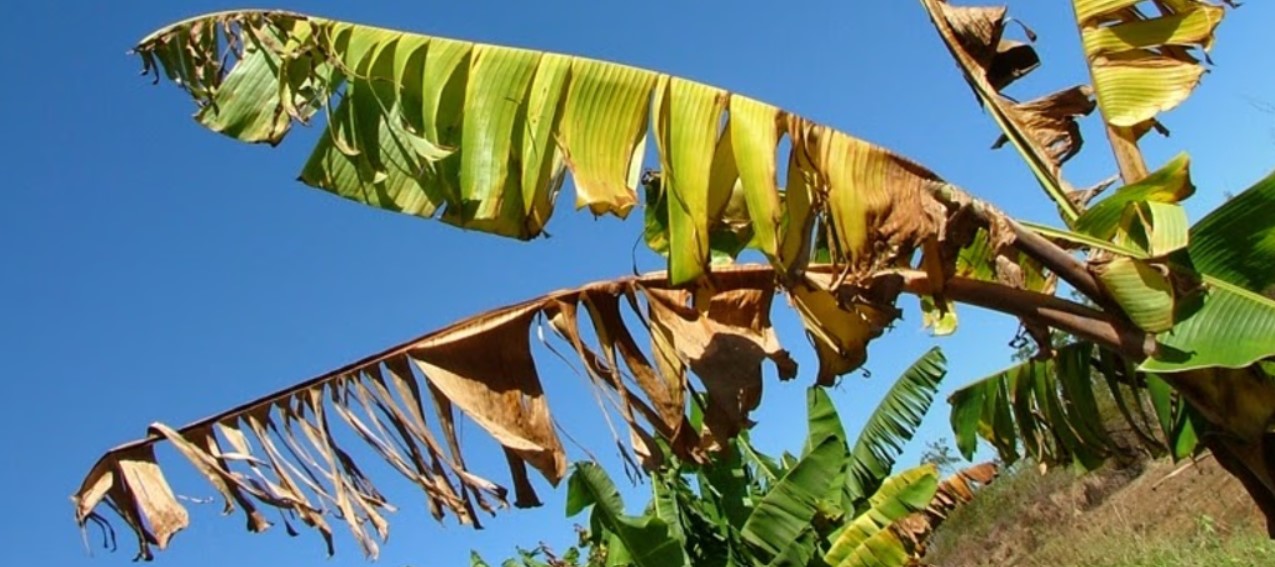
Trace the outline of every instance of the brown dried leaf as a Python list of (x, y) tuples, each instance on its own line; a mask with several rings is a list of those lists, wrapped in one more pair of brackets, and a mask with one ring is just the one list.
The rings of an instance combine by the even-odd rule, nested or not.
[(1039, 65), (1039, 59), (1032, 46), (1003, 38), (1008, 21), (1005, 7), (971, 7), (950, 5), (944, 0), (922, 0), (933, 22), (971, 87), (1007, 136), (994, 144), (997, 148), (1007, 139), (1011, 140), (1027, 160), (1049, 195), (1063, 211), (1068, 221), (1079, 214), (1065, 195), (1069, 188), (1061, 176), (1061, 165), (1078, 151), (1082, 143), (1076, 118), (1091, 112), (1095, 103), (1086, 101), (1090, 92), (1077, 86), (1036, 100), (1020, 104), (1002, 94), (1004, 88)]
[[(342, 520), (369, 556), (375, 556), (390, 527), (384, 511), (393, 509), (351, 454), (336, 442), (342, 426), (357, 439), (423, 491), (436, 518), (451, 510), (463, 522), (475, 522), (473, 503), (494, 512), (486, 496), (504, 506), (505, 489), (469, 471), (462, 458), (453, 405), (502, 445), (519, 506), (539, 503), (525, 465), (532, 465), (552, 483), (560, 479), (567, 463), (542, 388), (529, 340), (532, 322), (543, 316), (569, 347), (557, 352), (573, 353), (594, 379), (588, 383), (618, 402), (635, 453), (653, 467), (662, 455), (652, 434), (662, 436), (680, 459), (703, 460), (703, 449), (721, 444), (748, 425), (748, 415), (761, 399), (762, 364), (771, 359), (786, 380), (796, 369), (777, 340), (769, 318), (777, 273), (769, 267), (718, 268), (694, 290), (670, 288), (664, 274), (627, 278), (560, 292), (477, 316), (182, 428), (153, 425), (148, 438), (108, 451), (89, 473), (74, 498), (78, 521), (99, 520), (94, 508), (106, 501), (137, 534), (142, 557), (150, 557), (150, 543), (165, 543), (188, 520), (172, 496), (151, 451), (156, 441), (169, 440), (226, 499), (244, 508), (253, 532), (269, 526), (255, 506), (265, 505), (283, 510), (285, 529), (294, 534), (289, 515), (320, 531), (331, 550), (330, 516)], [(823, 271), (808, 278), (804, 289), (821, 294), (818, 316), (832, 322), (833, 357), (856, 364), (867, 341), (896, 315), (891, 304), (899, 289), (898, 276), (848, 280), (833, 291), (832, 275)], [(686, 425), (688, 369), (703, 383), (706, 441)], [(583, 337), (579, 328), (582, 302), (597, 337)], [(650, 334), (651, 351), (638, 347), (637, 330)], [(834, 361), (823, 360), (825, 377), (835, 375)], [(447, 449), (436, 439), (445, 436)]]
[[(627, 291), (615, 290), (609, 293), (585, 292), (580, 294), (580, 299), (586, 306), (609, 367), (618, 373), (619, 369), (614, 352), (618, 352), (639, 388), (651, 402), (649, 408), (624, 390), (620, 390), (622, 399), (636, 406), (668, 439), (676, 438), (684, 423), (684, 383), (680, 376), (661, 375), (652, 365), (643, 352), (623, 321), (619, 300), (621, 293), (627, 295)], [(650, 420), (652, 410), (657, 414), (658, 419)], [(616, 373), (614, 383), (620, 384)]]
[(248, 521), (248, 529), (256, 533), (268, 529), (271, 525), (244, 494), (246, 492), (259, 499), (269, 500), (268, 495), (248, 485), (237, 475), (229, 471), (224, 460), (213, 456), (221, 452), (216, 448), (216, 441), (210, 424), (195, 429), (183, 435), (163, 424), (158, 422), (151, 425), (149, 431), (161, 435), (178, 449), (209, 481), (225, 499), (223, 513), (228, 514), (234, 511), (234, 503), (238, 503), (245, 511)]
[(486, 314), (416, 344), (409, 353), (413, 361), (433, 386), (511, 451), (540, 471), (550, 482), (556, 484), (566, 473), (566, 457), (551, 421), (530, 348), (528, 328), (541, 305), (529, 302)]
[[(583, 361), (587, 376), (600, 388), (615, 391), (619, 397), (617, 405), (629, 430), (630, 444), (634, 453), (649, 465), (653, 464), (654, 449), (647, 441), (649, 435), (638, 424), (634, 412), (635, 407), (652, 423), (660, 424), (661, 420), (624, 382), (615, 354), (614, 325), (597, 315), (597, 309), (590, 305), (589, 309), (604, 356), (600, 356), (584, 342), (580, 334), (577, 301), (558, 300), (545, 309), (553, 329), (571, 344), (577, 355)], [(615, 321), (619, 321), (617, 300), (612, 296), (603, 294), (603, 300), (617, 310)], [(602, 402), (602, 395), (597, 395), (600, 411), (607, 415), (608, 409)], [(648, 374), (654, 371), (643, 360), (642, 367)], [(617, 433), (613, 430), (617, 445), (622, 446)], [(585, 294), (580, 294), (580, 300), (589, 301)], [(627, 335), (627, 330), (620, 324), (619, 329)], [(682, 415), (679, 411), (675, 416), (680, 420)]]
[(803, 157), (794, 163), (807, 192), (813, 190), (812, 203), (816, 209), (824, 209), (835, 238), (829, 239), (833, 264), (846, 263), (856, 273), (864, 275), (908, 257), (928, 237), (935, 235), (942, 229), (948, 210), (932, 196), (947, 184), (927, 169), (909, 160), (863, 141), (797, 117), (790, 117), (790, 131), (795, 153)]
[(148, 528), (144, 528), (147, 540), (152, 541), (162, 550), (166, 547), (172, 535), (189, 525), (189, 518), (185, 509), (177, 500), (155, 461), (152, 445), (132, 449), (121, 455), (115, 465), (115, 473), (123, 484), (116, 484), (128, 498), (148, 524)]
[[(1083, 142), (1077, 119), (1092, 112), (1096, 104), (1090, 86), (1078, 85), (1034, 100), (1009, 106), (1006, 111), (1017, 122), (1023, 125), (1027, 133), (1050, 157), (1055, 164), (1062, 164), (1078, 153)], [(993, 148), (999, 148), (1009, 140), (1003, 135), (994, 143)]]
[(650, 315), (653, 326), (662, 330), (661, 336), (668, 337), (670, 349), (677, 352), (705, 386), (704, 427), (708, 436), (704, 441), (709, 449), (720, 446), (751, 425), (747, 415), (760, 402), (762, 387), (762, 360), (773, 360), (785, 380), (795, 375), (796, 363), (779, 346), (768, 317), (773, 290), (768, 286), (746, 288), (712, 294), (703, 313), (686, 304), (686, 294), (648, 291)]

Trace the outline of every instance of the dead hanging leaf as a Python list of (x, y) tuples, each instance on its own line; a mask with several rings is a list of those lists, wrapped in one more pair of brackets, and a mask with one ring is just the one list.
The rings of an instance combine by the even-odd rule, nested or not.
[[(386, 513), (395, 510), (359, 464), (363, 454), (340, 445), (336, 438), (356, 439), (424, 492), (431, 510), (439, 519), (448, 511), (465, 523), (476, 523), (474, 504), (488, 512), (505, 505), (505, 489), (471, 472), (464, 463), (454, 421), (453, 406), (493, 437), (506, 455), (518, 506), (540, 503), (526, 467), (530, 465), (552, 484), (561, 478), (568, 458), (556, 434), (529, 339), (532, 325), (543, 318), (569, 347), (556, 352), (570, 352), (597, 379), (589, 382), (602, 393), (616, 397), (636, 453), (652, 456), (653, 431), (666, 439), (681, 458), (702, 459), (698, 435), (684, 427), (689, 376), (697, 376), (704, 392), (706, 445), (721, 444), (748, 424), (748, 415), (760, 399), (763, 361), (774, 361), (783, 379), (795, 375), (795, 365), (778, 343), (769, 318), (776, 274), (768, 268), (715, 269), (711, 288), (702, 289), (693, 305), (688, 292), (670, 289), (664, 274), (626, 278), (553, 294), (474, 317), (305, 382), (181, 428), (152, 424), (147, 438), (114, 449), (99, 459), (74, 497), (79, 524), (98, 519), (97, 507), (106, 501), (138, 536), (140, 557), (149, 558), (151, 544), (162, 548), (188, 523), (187, 512), (170, 490), (153, 452), (154, 443), (167, 439), (225, 499), (225, 510), (243, 509), (251, 532), (269, 527), (258, 506), (281, 509), (286, 530), (293, 532), (290, 516), (319, 531), (332, 551), (331, 517), (345, 524), (368, 556), (374, 557), (390, 531)], [(635, 340), (628, 320), (639, 320), (652, 337), (654, 364)], [(578, 314), (581, 303), (589, 313), (594, 338), (582, 334)]]
[(245, 491), (260, 500), (270, 500), (268, 495), (245, 482), (243, 477), (228, 472), (224, 459), (218, 456), (222, 453), (216, 446), (216, 439), (209, 425), (192, 429), (184, 436), (163, 424), (155, 422), (147, 433), (160, 435), (172, 445), (195, 466), (224, 498), (223, 514), (228, 514), (234, 511), (236, 503), (243, 508), (248, 518), (248, 530), (254, 532), (260, 532), (268, 529), (271, 525), (246, 496)]
[(541, 304), (529, 303), (482, 316), (454, 332), (421, 341), (408, 354), (417, 367), (446, 398), (472, 418), (510, 451), (539, 470), (554, 485), (566, 474), (565, 454), (553, 428), (530, 348), (528, 332), (532, 319), (542, 308)]
[(802, 318), (817, 354), (820, 366), (817, 377), (817, 384), (831, 386), (837, 377), (860, 367), (866, 360), (867, 343), (880, 335), (901, 314), (893, 304), (901, 290), (901, 278), (886, 277), (873, 280), (867, 288), (854, 285), (835, 285), (831, 273), (807, 273), (805, 282), (790, 288), (792, 302)]
[[(1002, 94), (1003, 89), (1038, 66), (1040, 60), (1031, 46), (1004, 38), (1008, 21), (1005, 7), (970, 7), (949, 5), (945, 0), (922, 0), (944, 42), (982, 104), (993, 116), (1004, 134), (993, 146), (998, 148), (1007, 141), (1012, 143), (1024, 157), (1048, 194), (1062, 210), (1068, 223), (1080, 213), (1067, 197), (1070, 188), (1061, 176), (1061, 165), (1078, 151), (1083, 141), (1075, 118), (1089, 114), (1094, 106), (1087, 88), (1074, 87), (1025, 103), (1018, 103)], [(1035, 36), (1028, 31), (1029, 40)]]
[[(592, 323), (597, 333), (597, 339), (612, 373), (612, 381), (618, 385), (623, 383), (621, 369), (616, 353), (628, 370), (631, 380), (650, 402), (650, 409), (624, 390), (625, 398), (635, 404), (635, 408), (646, 413), (654, 412), (659, 417), (652, 422), (666, 438), (675, 439), (683, 429), (685, 414), (685, 379), (680, 372), (660, 372), (652, 365), (623, 321), (620, 299), (623, 295), (631, 304), (634, 300), (630, 290), (616, 290), (612, 293), (590, 292), (581, 295)], [(634, 306), (633, 313), (641, 312)]]
[[(1025, 103), (1015, 104), (1007, 109), (1015, 121), (1023, 125), (1054, 163), (1062, 164), (1078, 153), (1083, 142), (1077, 119), (1091, 113), (1095, 107), (1092, 89), (1085, 85), (1079, 85)], [(1009, 140), (1003, 135), (994, 143), (993, 148), (999, 148)]]
[(990, 484), (999, 474), (999, 466), (994, 462), (985, 462), (959, 471), (941, 483), (934, 499), (926, 511), (927, 514), (944, 517), (956, 506), (974, 499), (974, 489)]
[(780, 346), (768, 319), (773, 292), (765, 279), (759, 278), (753, 286), (712, 294), (705, 307), (688, 305), (689, 293), (648, 290), (650, 321), (668, 341), (672, 351), (678, 352), (705, 387), (704, 427), (706, 448), (713, 451), (751, 425), (747, 415), (760, 403), (762, 391), (762, 362), (766, 359), (773, 361), (782, 380), (795, 377), (796, 364)]
[(93, 510), (104, 500), (129, 523), (137, 536), (139, 545), (137, 559), (151, 560), (150, 544), (162, 549), (166, 548), (172, 536), (190, 523), (185, 508), (178, 502), (155, 460), (153, 448), (150, 444), (118, 449), (100, 459), (83, 482), (80, 491), (74, 496), (77, 518), (82, 526), (89, 517), (97, 513)]

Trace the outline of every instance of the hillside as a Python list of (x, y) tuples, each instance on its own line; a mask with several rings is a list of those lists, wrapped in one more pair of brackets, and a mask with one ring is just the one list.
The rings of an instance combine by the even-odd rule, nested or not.
[(1275, 541), (1267, 539), (1262, 518), (1239, 484), (1207, 454), (1190, 465), (1173, 464), (1166, 459), (1133, 463), (1122, 468), (1108, 467), (1079, 477), (1068, 470), (1054, 469), (1043, 475), (1027, 465), (1014, 467), (965, 508), (956, 511), (936, 535), (926, 558), (930, 564), (945, 567), (1001, 566), (1046, 567), (1097, 567), (1264, 566), (1275, 565)]

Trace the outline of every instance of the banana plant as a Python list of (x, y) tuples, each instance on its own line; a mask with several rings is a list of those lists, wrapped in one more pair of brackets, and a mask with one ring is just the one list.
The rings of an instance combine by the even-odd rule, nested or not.
[[(1003, 37), (1008, 23), (1004, 7), (955, 7), (942, 0), (922, 0), (935, 26), (982, 103), (1023, 156), (1058, 207), (1066, 229), (1035, 225), (1031, 229), (1073, 250), (1087, 252), (1087, 270), (1095, 276), (1104, 294), (1088, 297), (1154, 337), (1153, 351), (1142, 357), (1083, 340), (987, 378), (953, 394), (952, 424), (966, 456), (972, 454), (975, 435), (985, 437), (1009, 463), (1022, 452), (1043, 464), (1069, 463), (1093, 469), (1110, 451), (1089, 383), (1093, 375), (1102, 375), (1121, 412), (1148, 445), (1167, 449), (1179, 459), (1207, 446), (1227, 469), (1239, 477), (1264, 512), (1275, 537), (1274, 439), (1268, 433), (1275, 424), (1275, 390), (1269, 361), (1275, 340), (1275, 230), (1258, 216), (1275, 213), (1275, 175), (1266, 177), (1192, 226), (1181, 203), (1195, 191), (1185, 153), (1150, 173), (1137, 142), (1151, 131), (1167, 132), (1159, 116), (1184, 102), (1198, 85), (1225, 8), (1203, 0), (1156, 0), (1152, 2), (1073, 0), (1072, 7), (1092, 83), (1026, 103), (1014, 103), (1001, 89), (1040, 64), (1029, 45)], [(1079, 130), (1061, 127), (1060, 119), (1098, 109), (1124, 186), (1089, 206), (1097, 191), (1074, 191), (1061, 176), (1061, 164), (1079, 150)], [(1145, 406), (1153, 408), (1161, 435), (1153, 437), (1144, 418), (1133, 414)]]
[[(74, 497), (79, 524), (99, 519), (98, 506), (112, 507), (135, 532), (144, 559), (190, 522), (155, 458), (154, 445), (168, 441), (261, 531), (270, 525), (257, 506), (278, 507), (331, 540), (331, 518), (345, 523), (370, 557), (388, 533), (388, 502), (331, 434), (333, 427), (347, 428), (428, 495), (432, 514), (477, 525), (479, 513), (505, 506), (508, 488), (469, 469), (455, 427), (467, 419), (495, 438), (508, 463), (515, 506), (537, 505), (529, 467), (555, 485), (566, 477), (569, 464), (542, 388), (529, 334), (555, 341), (588, 378), (605, 410), (621, 414), (634, 456), (659, 471), (663, 445), (683, 462), (708, 463), (744, 431), (761, 395), (762, 367), (769, 359), (783, 379), (797, 374), (768, 321), (773, 295), (781, 290), (800, 316), (817, 353), (816, 383), (826, 386), (865, 363), (868, 345), (897, 319), (900, 294), (917, 295), (936, 333), (956, 330), (955, 306), (970, 303), (1015, 317), (1046, 348), (1053, 330), (1063, 332), (1164, 381), (1197, 414), (1200, 437), (1275, 519), (1275, 485), (1267, 439), (1275, 404), (1269, 361), (1275, 354), (1275, 301), (1262, 295), (1274, 284), (1270, 177), (1189, 229), (1180, 201), (1193, 192), (1186, 157), (1143, 176), (1135, 143), (1192, 90), (1220, 12), (1201, 0), (1153, 0), (1156, 16), (1127, 1), (1075, 2), (1093, 83), (1021, 104), (1000, 92), (1040, 61), (1029, 43), (1006, 39), (1006, 10), (921, 2), (980, 100), (1060, 210), (1062, 229), (1020, 222), (903, 156), (748, 96), (672, 76), (594, 59), (434, 37), (279, 11), (224, 11), (171, 24), (144, 38), (135, 49), (146, 72), (174, 83), (194, 99), (198, 124), (243, 142), (277, 145), (296, 124), (322, 123), (323, 130), (301, 170), (301, 182), (358, 203), (521, 240), (542, 235), (569, 176), (576, 208), (623, 218), (644, 205), (646, 242), (667, 257), (668, 271), (601, 282), (483, 313), (186, 426), (151, 425), (145, 437), (108, 451), (92, 467)], [(1094, 190), (1074, 190), (1062, 177), (1062, 163), (1081, 149), (1078, 121), (1097, 107), (1116, 150), (1125, 185), (1091, 206)], [(1064, 379), (1035, 388), (1035, 400), (1062, 404), (1045, 421), (1073, 416)], [(727, 265), (744, 247), (761, 252), (765, 265)], [(657, 159), (649, 171), (642, 159), (652, 138)], [(1055, 294), (1062, 284), (1084, 297), (1076, 302)], [(691, 408), (703, 413), (698, 428), (685, 416)]]
[[(852, 451), (834, 406), (823, 388), (810, 388), (807, 398), (808, 435), (800, 456), (768, 457), (751, 446), (746, 433), (733, 440), (718, 457), (702, 465), (678, 461), (672, 453), (665, 455), (671, 465), (651, 477), (651, 499), (640, 516), (629, 516), (612, 481), (601, 468), (591, 462), (577, 464), (571, 476), (567, 509), (569, 517), (591, 508), (582, 546), (569, 552), (574, 558), (589, 557), (587, 565), (826, 565), (840, 567), (903, 566), (923, 554), (928, 536), (953, 508), (972, 499), (974, 490), (993, 481), (999, 468), (990, 462), (962, 471), (940, 483), (934, 465), (923, 465), (892, 475), (894, 450), (914, 433), (920, 422), (909, 416), (926, 413), (943, 372), (943, 358), (936, 349), (923, 356), (897, 380), (875, 411), (873, 421), (892, 415), (897, 428), (884, 435), (879, 428), (865, 428), (853, 446), (877, 448), (865, 458), (885, 469), (863, 467), (864, 453)], [(863, 477), (847, 474), (856, 468), (871, 476), (867, 496), (854, 492), (865, 486)], [(918, 385), (918, 375), (929, 376), (924, 385)], [(527, 558), (523, 552), (523, 564), (540, 565)], [(697, 480), (697, 489), (687, 480)]]

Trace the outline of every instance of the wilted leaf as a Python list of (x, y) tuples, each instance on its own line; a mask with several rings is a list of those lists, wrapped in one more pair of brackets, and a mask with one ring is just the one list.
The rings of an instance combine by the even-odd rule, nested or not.
[[(577, 208), (624, 217), (638, 202), (637, 188), (651, 122), (660, 166), (666, 242), (656, 246), (669, 254), (670, 278), (679, 285), (701, 277), (717, 249), (729, 256), (751, 241), (784, 270), (803, 265), (815, 216), (835, 218), (838, 259), (860, 268), (884, 265), (904, 257), (941, 227), (948, 209), (932, 193), (955, 190), (928, 171), (888, 151), (743, 96), (668, 75), (601, 61), (406, 33), (283, 12), (227, 12), (184, 21), (146, 37), (136, 49), (148, 72), (162, 73), (185, 89), (203, 109), (196, 117), (204, 126), (244, 141), (278, 143), (294, 123), (322, 114), (328, 123), (301, 174), (301, 181), (360, 203), (527, 240), (543, 233), (567, 170), (574, 180)], [(776, 186), (776, 153), (785, 134), (791, 142), (790, 173), (805, 176), (801, 191), (791, 182), (787, 197)], [(727, 234), (732, 241), (713, 244)]]
[(1002, 89), (1038, 66), (1039, 58), (1031, 46), (1004, 38), (1007, 23), (1006, 8), (952, 6), (944, 0), (922, 0), (939, 34), (983, 106), (987, 109), (1005, 136), (994, 145), (999, 146), (1007, 139), (1018, 150), (1047, 194), (1056, 204), (1069, 225), (1081, 212), (1068, 196), (1070, 189), (1061, 176), (1061, 165), (1079, 150), (1082, 142), (1076, 118), (1088, 114), (1093, 108), (1089, 90), (1083, 87), (1074, 87), (1025, 103), (1018, 103), (1000, 93)]
[[(389, 525), (383, 513), (393, 509), (333, 434), (340, 424), (424, 492), (436, 518), (452, 511), (462, 523), (475, 523), (474, 506), (490, 511), (505, 504), (506, 489), (471, 472), (462, 456), (453, 407), (497, 440), (508, 462), (519, 506), (539, 504), (525, 468), (529, 464), (553, 484), (563, 478), (567, 462), (541, 384), (529, 337), (537, 320), (546, 320), (566, 346), (555, 351), (573, 353), (605, 395), (618, 394), (619, 409), (635, 440), (649, 440), (648, 427), (665, 438), (681, 458), (701, 459), (696, 433), (683, 425), (689, 368), (703, 384), (707, 433), (722, 443), (740, 431), (760, 397), (761, 364), (768, 358), (776, 362), (785, 377), (795, 374), (795, 365), (778, 345), (768, 319), (775, 273), (766, 268), (715, 271), (715, 290), (702, 292), (703, 310), (692, 308), (687, 293), (669, 289), (665, 274), (602, 282), (497, 309), (407, 342), (350, 365), (181, 428), (153, 425), (147, 438), (111, 450), (95, 465), (75, 497), (77, 517), (82, 524), (105, 499), (137, 534), (147, 557), (149, 541), (165, 546), (171, 534), (186, 525), (186, 511), (172, 495), (151, 450), (155, 442), (168, 439), (230, 503), (242, 506), (254, 532), (270, 526), (255, 508), (257, 504), (294, 513), (330, 540), (329, 516), (346, 522), (369, 557), (377, 553), (376, 539), (385, 540)], [(653, 337), (666, 336), (662, 355), (678, 364), (652, 364), (638, 346), (620, 309), (621, 301), (637, 310), (644, 302), (649, 312), (635, 319), (648, 322)], [(589, 313), (590, 327), (579, 325), (579, 306)]]
[(1076, 14), (1086, 53), (1089, 59), (1097, 98), (1106, 120), (1113, 126), (1131, 128), (1155, 118), (1157, 114), (1171, 109), (1187, 98), (1205, 70), (1185, 48), (1197, 46), (1205, 50), (1212, 46), (1214, 30), (1224, 14), (1223, 8), (1198, 0), (1184, 0), (1155, 5), (1161, 15), (1147, 15), (1142, 11), (1129, 9), (1138, 1), (1074, 0)]

